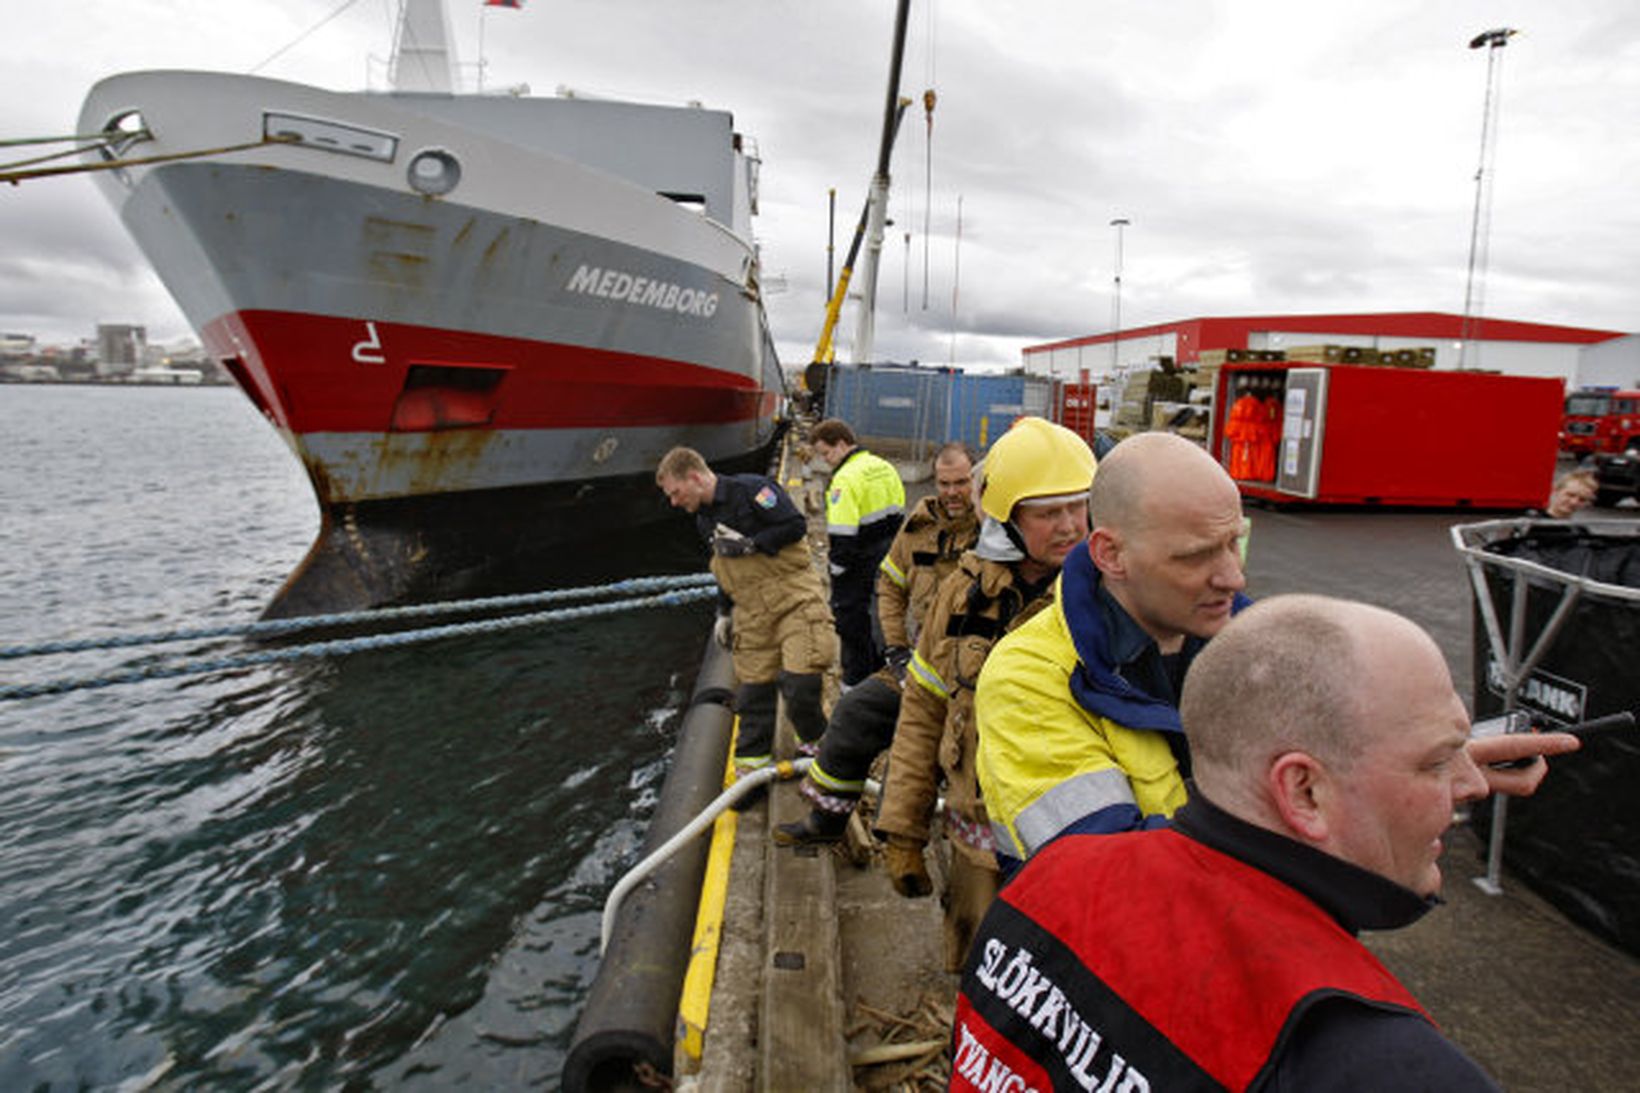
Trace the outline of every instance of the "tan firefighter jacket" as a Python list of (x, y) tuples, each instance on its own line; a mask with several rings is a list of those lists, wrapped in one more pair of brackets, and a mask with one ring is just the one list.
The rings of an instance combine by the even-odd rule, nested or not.
[(972, 509), (956, 520), (947, 515), (937, 496), (926, 496), (914, 507), (880, 565), (876, 585), (878, 614), (885, 646), (912, 648), (916, 642), (918, 621), (924, 618), (938, 585), (955, 569), (962, 554), (973, 546), (978, 537), (979, 526)]
[(994, 862), (989, 846), (989, 822), (980, 796), (974, 764), (978, 744), (974, 715), (974, 686), (991, 647), (1004, 635), (1051, 601), (1052, 578), (1035, 590), (1023, 589), (1009, 564), (982, 559), (971, 550), (963, 554), (954, 573), (938, 586), (908, 671), (876, 830), (927, 842), (934, 805), (943, 779), (954, 847), (983, 862)]

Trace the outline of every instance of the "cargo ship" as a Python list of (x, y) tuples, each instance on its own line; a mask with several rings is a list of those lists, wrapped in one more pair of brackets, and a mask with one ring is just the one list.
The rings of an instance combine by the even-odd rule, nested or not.
[(784, 386), (763, 306), (751, 221), (757, 206), (758, 157), (726, 111), (578, 98), (455, 93), (448, 17), (441, 0), (409, 0), (402, 9), (388, 92), (339, 92), (259, 77), (188, 71), (135, 72), (103, 79), (87, 94), (77, 131), (103, 135), (85, 154), (100, 186), (209, 351), (304, 463), (321, 509), (319, 537), (266, 611), (275, 618), (470, 593), (496, 574), (527, 572), (668, 518), (651, 476), (658, 458), (674, 444), (689, 444), (724, 469), (764, 466), (780, 425)]

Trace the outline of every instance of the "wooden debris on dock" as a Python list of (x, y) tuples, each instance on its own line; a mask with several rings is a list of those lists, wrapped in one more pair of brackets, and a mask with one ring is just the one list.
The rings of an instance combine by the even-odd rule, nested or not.
[(950, 1075), (949, 1045), (955, 1002), (925, 992), (913, 1012), (904, 1015), (891, 1013), (857, 1001), (848, 1031), (849, 1062), (853, 1070), (856, 1089), (900, 1093), (922, 1093), (947, 1089)]

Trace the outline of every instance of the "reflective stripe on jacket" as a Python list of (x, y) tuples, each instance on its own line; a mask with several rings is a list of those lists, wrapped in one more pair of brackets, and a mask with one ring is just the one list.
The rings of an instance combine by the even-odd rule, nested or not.
[(992, 653), (981, 675), (975, 711), (980, 726), (977, 771), (999, 847), (1023, 860), (1068, 827), (1094, 816), (1106, 823), (1081, 830), (1125, 830), (1142, 824), (1147, 817), (1170, 816), (1186, 800), (1186, 786), (1164, 732), (1132, 728), (1083, 708), (1072, 694), (1071, 683), (1079, 658), (1056, 589), (1052, 606), (1012, 633)]
[(862, 448), (856, 448), (834, 469), (827, 493), (827, 526), (833, 564), (846, 567), (860, 558), (869, 556), (871, 567), (875, 567), (889, 540), (898, 529), (904, 512), (905, 500), (904, 486), (893, 465)]

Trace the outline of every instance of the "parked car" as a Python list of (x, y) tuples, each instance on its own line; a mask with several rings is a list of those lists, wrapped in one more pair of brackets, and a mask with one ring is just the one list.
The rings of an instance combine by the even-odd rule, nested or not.
[(1594, 456), (1594, 467), (1597, 485), (1596, 504), (1603, 507), (1611, 507), (1626, 497), (1633, 497), (1640, 501), (1640, 447), (1629, 447), (1626, 451), (1619, 453), (1602, 453)]

